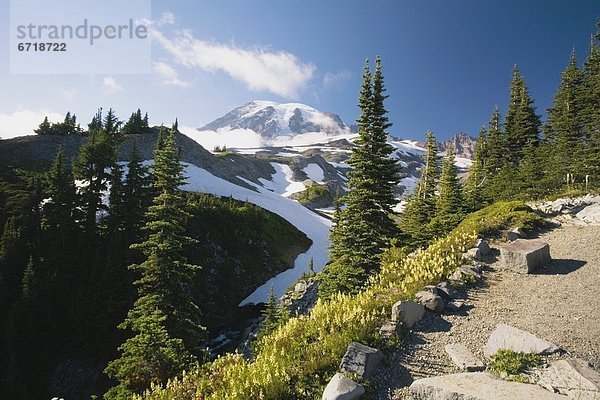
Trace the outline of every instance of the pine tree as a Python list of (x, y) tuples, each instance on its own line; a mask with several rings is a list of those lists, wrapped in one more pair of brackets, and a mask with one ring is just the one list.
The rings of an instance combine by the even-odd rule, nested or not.
[(506, 164), (508, 152), (509, 152), (507, 139), (505, 133), (502, 129), (500, 110), (497, 105), (494, 110), (491, 118), (488, 124), (488, 134), (485, 148), (486, 156), (486, 173), (490, 178), (498, 173), (499, 170)]
[(277, 304), (277, 300), (272, 287), (271, 286), (269, 294), (269, 299), (266, 305), (264, 310), (262, 311), (262, 315), (264, 318), (261, 324), (261, 328), (257, 337), (259, 340), (263, 337), (271, 333), (285, 321), (288, 317), (287, 309)]
[(364, 70), (359, 102), (362, 116), (357, 120), (359, 127), (359, 136), (348, 163), (355, 168), (349, 173), (348, 194), (342, 199), (346, 204), (346, 209), (337, 211), (334, 220), (335, 224), (330, 234), (332, 263), (327, 267), (320, 289), (321, 293), (326, 296), (338, 291), (349, 292), (357, 292), (371, 273), (378, 270), (380, 263), (379, 257), (397, 231), (390, 217), (394, 189), (398, 180), (398, 168), (390, 158), (391, 148), (386, 142), (387, 136), (386, 129), (390, 126), (383, 103), (385, 99), (383, 79), (380, 60), (377, 60), (374, 80), (367, 60)]
[(136, 143), (134, 142), (127, 166), (128, 170), (126, 176), (123, 197), (124, 206), (127, 211), (123, 218), (123, 222), (124, 230), (129, 239), (130, 244), (141, 240), (141, 228), (144, 222), (144, 215), (152, 200), (150, 185), (150, 177), (148, 174), (148, 168), (143, 165), (138, 153)]
[(600, 104), (600, 22), (597, 23), (598, 29), (594, 40), (592, 38), (588, 56), (583, 67), (583, 72), (582, 111), (581, 115), (586, 143), (584, 158), (584, 172), (589, 183), (587, 189), (600, 187), (600, 107), (597, 105)]
[(23, 275), (22, 284), (22, 299), (30, 299), (35, 292), (37, 288), (36, 275), (35, 269), (36, 269), (34, 264), (33, 257), (31, 256), (26, 267)]
[(531, 142), (534, 146), (538, 144), (539, 138), (539, 128), (541, 124), (539, 117), (535, 113), (535, 108), (527, 89), (526, 83), (516, 64), (513, 70), (513, 76), (510, 88), (510, 93), (509, 104), (505, 124), (505, 129), (509, 152), (508, 155), (509, 161), (518, 166), (523, 156), (523, 149)]
[(125, 216), (130, 212), (126, 207), (123, 179), (123, 172), (120, 163), (116, 163), (112, 167), (111, 174), (109, 200), (107, 224), (108, 230), (110, 234), (123, 230)]
[(558, 182), (568, 174), (572, 174), (577, 176), (576, 180), (583, 181), (583, 158), (585, 137), (583, 131), (583, 122), (581, 115), (583, 106), (582, 101), (583, 78), (576, 61), (575, 52), (572, 51), (569, 63), (562, 75), (560, 84), (554, 98), (553, 108), (548, 109), (548, 120), (545, 129), (546, 138), (553, 144), (553, 170), (555, 178)]
[(486, 150), (487, 144), (487, 133), (485, 127), (482, 127), (476, 141), (473, 157), (473, 163), (469, 169), (469, 173), (464, 188), (464, 210), (469, 212), (481, 209), (486, 202), (484, 192), (485, 187), (488, 183), (488, 177), (486, 172), (487, 168), (487, 154)]
[(128, 121), (123, 125), (122, 132), (123, 135), (138, 134), (142, 134), (147, 132), (149, 127), (148, 126), (148, 119), (147, 114), (143, 117), (140, 109), (138, 108), (136, 112), (132, 113)]
[(107, 184), (112, 176), (106, 171), (113, 167), (116, 162), (117, 153), (122, 139), (119, 130), (119, 122), (111, 108), (103, 121), (101, 109), (88, 126), (90, 127), (90, 138), (80, 147), (73, 166), (76, 177), (84, 182), (85, 186), (81, 187), (82, 206), (84, 213), (84, 228), (89, 237), (93, 237), (96, 233), (96, 213), (100, 210), (105, 208), (101, 201), (102, 192), (107, 191)]
[(417, 196), (423, 200), (423, 203), (425, 218), (428, 222), (434, 216), (435, 212), (436, 197), (435, 193), (440, 175), (440, 167), (437, 141), (433, 132), (429, 131), (426, 134), (426, 142), (425, 146), (427, 151), (425, 158), (425, 165), (420, 176), (417, 192)]
[(42, 226), (47, 235), (49, 241), (56, 244), (55, 251), (63, 251), (73, 244), (72, 239), (75, 232), (75, 217), (74, 213), (76, 198), (76, 191), (72, 175), (66, 170), (63, 147), (60, 147), (51, 167), (46, 177), (46, 190), (49, 200), (44, 204), (42, 214)]
[(136, 282), (139, 297), (120, 328), (131, 328), (136, 334), (121, 346), (122, 357), (108, 364), (107, 373), (120, 381), (120, 385), (109, 393), (109, 398), (115, 398), (120, 393), (138, 392), (153, 383), (163, 383), (169, 378), (178, 374), (195, 359), (194, 355), (203, 336), (203, 328), (199, 325), (200, 312), (191, 295), (190, 288), (194, 274), (199, 267), (187, 263), (183, 253), (184, 247), (196, 242), (184, 234), (185, 224), (190, 215), (186, 210), (185, 200), (178, 188), (186, 182), (174, 140), (174, 132), (170, 131), (162, 140), (162, 146), (155, 151), (155, 163), (153, 167), (153, 184), (158, 193), (148, 211), (145, 229), (148, 233), (148, 240), (133, 247), (141, 250), (146, 257), (146, 261), (130, 267), (141, 275)]
[(458, 225), (462, 217), (463, 202), (461, 192), (461, 187), (458, 178), (455, 162), (454, 148), (450, 145), (443, 161), (441, 174), (439, 195), (437, 198), (435, 216), (430, 223), (429, 230), (435, 238), (445, 235)]
[(52, 134), (52, 127), (48, 120), (48, 117), (46, 116), (43, 121), (39, 126), (38, 128), (33, 131), (37, 134), (42, 135)]
[(422, 169), (416, 192), (409, 200), (401, 216), (401, 220), (400, 225), (403, 232), (410, 236), (411, 243), (412, 247), (417, 247), (425, 245), (431, 238), (430, 232), (424, 228), (428, 225), (435, 216), (436, 202), (436, 191), (440, 173), (437, 141), (433, 132), (429, 131), (426, 134), (426, 144), (425, 165)]

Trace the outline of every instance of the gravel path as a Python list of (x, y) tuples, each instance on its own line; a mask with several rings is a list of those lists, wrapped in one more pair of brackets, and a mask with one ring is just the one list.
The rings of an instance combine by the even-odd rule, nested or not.
[(407, 387), (414, 379), (458, 372), (443, 349), (445, 345), (451, 343), (462, 343), (478, 356), (483, 357), (482, 350), (490, 334), (498, 323), (505, 323), (530, 332), (561, 347), (568, 355), (588, 360), (596, 370), (600, 370), (600, 308), (598, 303), (600, 283), (600, 226), (582, 226), (566, 225), (540, 236), (540, 240), (548, 242), (553, 260), (552, 264), (536, 274), (525, 275), (495, 270), (494, 262), (485, 270), (483, 286), (469, 291), (467, 305), (458, 313), (439, 315), (428, 313), (407, 337), (402, 350), (390, 356), (372, 383), (370, 399), (384, 400), (411, 400)]

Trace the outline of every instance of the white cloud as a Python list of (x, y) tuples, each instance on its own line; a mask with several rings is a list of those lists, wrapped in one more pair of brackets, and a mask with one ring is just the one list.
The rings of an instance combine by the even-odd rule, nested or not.
[(323, 78), (323, 86), (326, 88), (334, 87), (338, 87), (342, 85), (347, 80), (351, 79), (352, 75), (350, 71), (346, 70), (343, 70), (335, 73), (327, 72)]
[(199, 131), (194, 128), (183, 126), (179, 126), (180, 131), (203, 146), (207, 150), (212, 151), (217, 146), (225, 146), (229, 148), (255, 148), (262, 147), (264, 144), (262, 137), (252, 130), (241, 129), (212, 131)]
[(105, 77), (102, 82), (101, 89), (104, 93), (109, 94), (117, 93), (123, 91), (123, 87), (112, 77)]
[(171, 25), (175, 23), (175, 17), (173, 13), (171, 12), (163, 12), (160, 19), (157, 22), (158, 26), (167, 25)]
[(236, 80), (243, 82), (252, 91), (267, 91), (286, 98), (296, 98), (299, 92), (312, 77), (316, 67), (310, 63), (303, 63), (293, 54), (283, 51), (277, 52), (258, 47), (250, 49), (239, 48), (234, 45), (230, 45), (196, 39), (189, 31), (178, 33), (174, 39), (170, 39), (155, 29), (151, 29), (154, 38), (174, 57), (175, 61), (189, 67), (212, 73), (222, 70)]
[(42, 110), (31, 110), (23, 109), (15, 111), (11, 114), (0, 114), (0, 138), (5, 139), (21, 136), (30, 135), (34, 134), (33, 130), (36, 129), (47, 115), (50, 122), (59, 122), (64, 120), (64, 115), (59, 114)]
[(189, 82), (181, 80), (178, 76), (177, 71), (171, 66), (163, 62), (153, 62), (152, 68), (162, 79), (162, 83), (169, 85), (181, 87), (188, 87), (192, 85)]

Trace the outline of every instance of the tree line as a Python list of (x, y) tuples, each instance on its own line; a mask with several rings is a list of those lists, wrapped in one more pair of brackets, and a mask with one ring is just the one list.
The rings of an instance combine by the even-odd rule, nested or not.
[[(139, 109), (123, 126), (111, 109), (104, 115), (101, 108), (88, 125), (87, 138), (72, 161), (66, 160), (61, 147), (49, 169), (43, 176), (33, 175), (19, 183), (25, 189), (13, 203), (26, 205), (18, 212), (7, 213), (0, 241), (0, 316), (5, 323), (5, 331), (0, 335), (2, 379), (1, 397), (23, 399), (44, 397), (50, 379), (48, 367), (64, 354), (106, 354), (113, 358), (105, 371), (118, 384), (104, 396), (113, 399), (129, 398), (156, 383), (164, 383), (203, 356), (199, 344), (206, 334), (200, 323), (200, 311), (190, 290), (192, 277), (199, 267), (188, 263), (184, 252), (194, 241), (185, 235), (186, 221), (190, 216), (184, 196), (178, 188), (185, 182), (175, 141), (176, 124), (170, 129), (160, 128), (153, 164), (149, 167), (138, 156), (135, 144), (126, 165), (116, 161), (125, 133), (147, 128), (147, 117), (142, 118)], [(74, 126), (76, 118), (68, 114), (64, 124)], [(114, 335), (116, 325), (123, 329), (120, 334)], [(17, 191), (5, 192), (17, 196)], [(114, 352), (120, 342), (119, 353)], [(46, 126), (47, 118), (40, 126)]]

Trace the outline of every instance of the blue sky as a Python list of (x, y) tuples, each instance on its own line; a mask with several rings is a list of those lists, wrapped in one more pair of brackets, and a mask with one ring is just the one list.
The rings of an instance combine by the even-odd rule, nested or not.
[(57, 118), (68, 110), (74, 112), (82, 123), (88, 123), (97, 107), (114, 108), (122, 120), (138, 107), (149, 113), (151, 122), (169, 124), (178, 116), (181, 125), (198, 127), (213, 120), (240, 105), (255, 99), (306, 103), (320, 110), (334, 112), (350, 123), (358, 117), (357, 97), (365, 58), (382, 57), (389, 98), (387, 104), (394, 127), (389, 131), (395, 136), (422, 140), (427, 129), (433, 130), (439, 138), (446, 138), (459, 131), (475, 134), (488, 119), (495, 104), (505, 111), (512, 68), (517, 62), (525, 78), (540, 114), (551, 105), (553, 95), (572, 48), (576, 50), (580, 66), (584, 60), (600, 9), (600, 0), (510, 0), (498, 1), (474, 0), (274, 1), (232, 1), (152, 0), (152, 70), (151, 74), (71, 75), (11, 75), (9, 65), (9, 1), (2, 0), (0, 6), (1, 25), (0, 50), (4, 56), (0, 60), (0, 138), (29, 132), (45, 113)]

